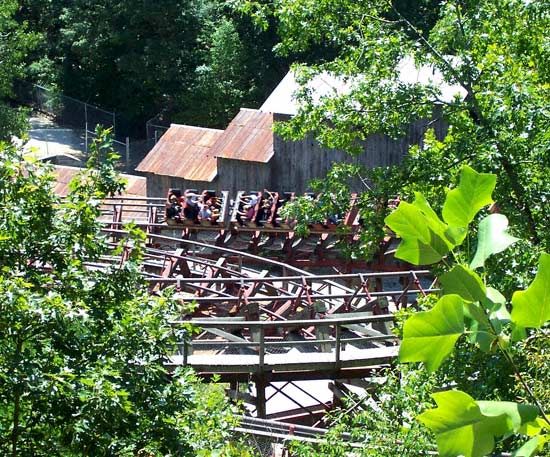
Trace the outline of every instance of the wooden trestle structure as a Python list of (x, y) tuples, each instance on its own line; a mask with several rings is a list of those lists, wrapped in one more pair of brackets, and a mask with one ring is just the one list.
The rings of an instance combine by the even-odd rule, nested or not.
[[(169, 287), (173, 289), (173, 298), (183, 303), (195, 303), (194, 310), (170, 322), (175, 332), (183, 335), (189, 324), (201, 329), (189, 339), (182, 338), (177, 351), (165, 362), (171, 370), (179, 366), (192, 366), (201, 377), (219, 379), (230, 384), (229, 394), (246, 402), (257, 417), (283, 420), (311, 425), (317, 423), (323, 412), (342, 396), (343, 382), (363, 387), (369, 384), (368, 379), (391, 365), (398, 353), (399, 341), (393, 332), (394, 310), (414, 304), (419, 294), (432, 292), (429, 271), (392, 268), (396, 271), (377, 271), (325, 274), (326, 268), (307, 271), (289, 263), (216, 244), (216, 236), (196, 236), (171, 237), (158, 233), (173, 228), (153, 221), (152, 216), (157, 205), (148, 203), (148, 220), (144, 221), (130, 211), (114, 211), (116, 221), (103, 219), (105, 231), (115, 246), (123, 235), (122, 224), (134, 220), (148, 232), (144, 253), (144, 276), (152, 294)], [(329, 402), (316, 398), (316, 393), (299, 384), (313, 380), (328, 380), (335, 399)], [(294, 407), (271, 414), (268, 410), (269, 396), (283, 395)], [(106, 256), (105, 260), (122, 262), (128, 258), (130, 247), (125, 247), (120, 257)], [(309, 398), (309, 406), (288, 394), (288, 385), (305, 398)], [(253, 385), (253, 389), (242, 390), (242, 384)]]
[[(239, 192), (231, 200), (229, 193), (224, 191), (217, 196), (220, 200), (221, 211), (216, 221), (204, 220), (198, 221), (184, 220), (179, 223), (165, 217), (166, 198), (115, 197), (104, 200), (102, 207), (102, 220), (113, 229), (119, 229), (130, 220), (150, 234), (164, 234), (179, 238), (203, 242), (255, 254), (261, 254), (262, 258), (270, 258), (284, 260), (287, 264), (303, 267), (335, 267), (342, 271), (350, 271), (354, 269), (375, 269), (379, 271), (395, 271), (395, 267), (387, 262), (384, 255), (391, 243), (389, 239), (380, 241), (380, 254), (374, 263), (342, 258), (339, 242), (345, 242), (348, 246), (358, 242), (362, 228), (356, 204), (358, 197), (355, 193), (350, 195), (349, 210), (337, 221), (312, 222), (308, 226), (307, 235), (300, 236), (294, 231), (295, 221), (279, 218), (282, 202), (292, 201), (295, 197), (293, 193), (282, 195), (274, 194), (272, 211), (265, 214), (264, 219), (244, 220), (239, 216), (239, 209), (244, 205), (245, 192)], [(258, 207), (261, 200), (258, 196)]]

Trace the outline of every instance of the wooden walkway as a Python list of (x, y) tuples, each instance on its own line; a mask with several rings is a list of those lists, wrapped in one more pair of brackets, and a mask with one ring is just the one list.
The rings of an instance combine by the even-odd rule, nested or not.
[(334, 318), (278, 321), (245, 321), (241, 319), (200, 319), (171, 322), (176, 331), (181, 326), (191, 324), (204, 330), (199, 336), (191, 341), (184, 341), (180, 346), (180, 353), (173, 355), (168, 363), (168, 367), (191, 366), (201, 375), (220, 374), (267, 376), (271, 379), (296, 379), (298, 373), (302, 374), (302, 379), (315, 379), (330, 373), (335, 377), (351, 369), (372, 370), (387, 366), (397, 357), (399, 347), (397, 337), (391, 333), (393, 314), (378, 315), (351, 312), (344, 315), (334, 315)]
[[(371, 368), (389, 364), (397, 357), (399, 346), (388, 346), (379, 348), (358, 349), (351, 351), (340, 351), (340, 362), (336, 362), (334, 353), (302, 353), (295, 351), (283, 354), (266, 354), (261, 371), (274, 373), (279, 372), (306, 371), (322, 372), (329, 371), (337, 371), (348, 368)], [(193, 367), (198, 373), (257, 373), (260, 368), (258, 355), (229, 354), (194, 354), (188, 356), (186, 365)], [(169, 366), (174, 367), (184, 365), (183, 355), (172, 356)]]

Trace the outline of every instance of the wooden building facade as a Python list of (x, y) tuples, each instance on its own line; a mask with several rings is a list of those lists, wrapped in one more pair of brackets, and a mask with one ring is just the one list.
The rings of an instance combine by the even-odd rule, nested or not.
[[(287, 119), (297, 112), (292, 100), (292, 93), (296, 84), (289, 73), (259, 110), (241, 109), (224, 131), (173, 124), (136, 169), (147, 177), (148, 196), (157, 197), (165, 196), (169, 188), (227, 191), (231, 192), (261, 190), (304, 192), (310, 179), (324, 177), (334, 162), (355, 163), (370, 168), (399, 164), (412, 145), (421, 144), (427, 128), (434, 128), (437, 138), (444, 138), (447, 126), (443, 120), (419, 120), (409, 125), (406, 135), (397, 141), (381, 134), (371, 135), (364, 141), (364, 152), (352, 157), (343, 151), (323, 149), (311, 136), (298, 141), (286, 141), (273, 132), (273, 123)], [(327, 81), (326, 77), (319, 81), (314, 89), (322, 93), (332, 89), (335, 80)]]

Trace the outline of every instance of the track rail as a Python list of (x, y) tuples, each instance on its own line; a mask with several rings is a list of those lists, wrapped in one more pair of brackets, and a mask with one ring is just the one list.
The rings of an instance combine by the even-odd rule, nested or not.
[[(358, 261), (343, 260), (339, 253), (341, 243), (345, 241), (347, 245), (358, 243), (363, 229), (356, 205), (357, 194), (351, 195), (348, 207), (341, 218), (332, 218), (308, 224), (307, 233), (299, 235), (295, 230), (296, 221), (283, 218), (279, 215), (283, 204), (280, 202), (278, 193), (273, 194), (271, 207), (262, 212), (262, 194), (258, 193), (256, 206), (253, 215), (243, 216), (242, 208), (247, 207), (245, 192), (238, 192), (234, 199), (230, 199), (228, 192), (220, 192), (218, 196), (221, 200), (220, 206), (221, 211), (216, 220), (200, 219), (170, 219), (166, 214), (167, 200), (158, 198), (117, 197), (103, 200), (101, 221), (114, 229), (121, 229), (127, 222), (132, 222), (141, 227), (149, 234), (171, 233), (180, 232), (180, 238), (202, 241), (220, 246), (233, 247), (240, 251), (246, 250), (256, 254), (260, 253), (264, 256), (283, 258), (287, 263), (307, 265), (329, 266), (354, 265), (364, 267), (366, 263)], [(388, 249), (390, 242), (389, 238), (380, 243), (381, 254)], [(384, 257), (380, 255), (376, 263), (382, 267), (386, 263)], [(293, 193), (288, 195), (284, 202), (294, 199)]]
[[(256, 395), (253, 400), (259, 417), (267, 417), (266, 388), (278, 381), (291, 382), (320, 379), (354, 379), (372, 376), (377, 371), (391, 366), (399, 351), (399, 342), (393, 332), (393, 311), (403, 306), (411, 306), (419, 296), (435, 290), (427, 283), (428, 271), (369, 272), (342, 274), (317, 274), (280, 261), (226, 247), (149, 232), (147, 243), (143, 248), (144, 280), (152, 294), (168, 287), (172, 289), (171, 297), (184, 305), (194, 303), (194, 309), (169, 323), (180, 341), (177, 348), (165, 362), (170, 370), (189, 365), (205, 378), (215, 377), (228, 382), (254, 382)], [(122, 243), (122, 248), (104, 256), (102, 262), (120, 264), (131, 258), (132, 241), (125, 242), (126, 231), (105, 226), (104, 232), (114, 248)], [(190, 325), (201, 330), (188, 338)]]

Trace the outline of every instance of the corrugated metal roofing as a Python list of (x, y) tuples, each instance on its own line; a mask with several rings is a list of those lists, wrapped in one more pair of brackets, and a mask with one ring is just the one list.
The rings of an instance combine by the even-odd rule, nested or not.
[(274, 153), (273, 146), (273, 134), (272, 130), (273, 120), (273, 114), (249, 109), (241, 109), (234, 119), (230, 123), (218, 140), (211, 148), (211, 154), (218, 157), (240, 160), (266, 163), (270, 160)]
[(213, 181), (217, 174), (217, 168), (216, 159), (210, 150), (212, 146), (224, 132), (221, 130), (209, 129), (191, 126), (173, 124), (161, 138), (155, 146), (135, 169), (138, 171), (168, 176), (178, 177), (189, 180), (200, 181)]
[[(299, 108), (299, 102), (295, 99), (295, 94), (301, 87), (296, 80), (294, 72), (290, 70), (281, 81), (260, 108), (260, 111), (279, 114), (296, 115)], [(349, 83), (345, 82), (342, 78), (335, 77), (327, 72), (323, 72), (314, 77), (307, 86), (312, 93), (315, 101), (317, 101), (322, 97), (333, 95), (339, 95), (349, 92)]]
[[(69, 192), (69, 183), (82, 169), (77, 167), (63, 166), (59, 165), (54, 168), (54, 174), (56, 177), (56, 182), (54, 190), (55, 193), (61, 196), (66, 196)], [(146, 178), (138, 176), (125, 174), (120, 175), (127, 180), (126, 190), (123, 194), (123, 196), (130, 197), (147, 197), (146, 186)]]
[[(466, 91), (460, 86), (456, 84), (450, 84), (444, 80), (442, 73), (435, 67), (428, 65), (421, 65), (417, 66), (413, 57), (409, 56), (403, 58), (399, 63), (397, 68), (399, 72), (399, 82), (414, 84), (418, 83), (423, 85), (434, 84), (438, 86), (441, 92), (439, 99), (448, 102), (452, 101), (455, 96), (466, 97)], [(294, 73), (291, 69), (262, 105), (259, 111), (283, 114), (296, 115), (300, 106), (299, 101), (294, 97), (300, 86), (296, 80)], [(313, 96), (313, 101), (317, 102), (324, 96), (347, 94), (354, 83), (354, 79), (360, 80), (360, 76), (348, 80), (331, 74), (327, 72), (322, 72), (314, 77), (307, 85)], [(451, 62), (456, 59), (448, 57)]]

